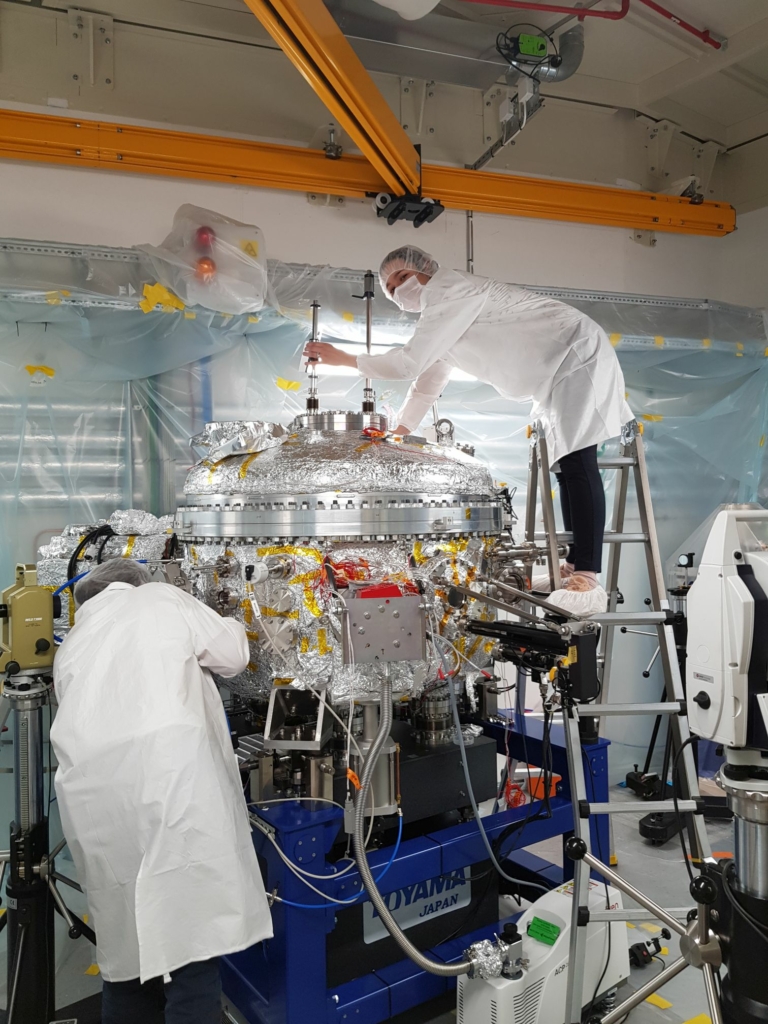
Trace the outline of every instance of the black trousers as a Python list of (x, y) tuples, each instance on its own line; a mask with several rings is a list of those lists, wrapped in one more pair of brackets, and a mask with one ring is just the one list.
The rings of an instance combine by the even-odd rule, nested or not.
[(191, 963), (172, 973), (170, 984), (164, 984), (162, 977), (151, 979), (142, 985), (138, 979), (124, 982), (104, 982), (102, 996), (102, 1024), (222, 1024), (221, 984), (218, 958)]
[(606, 513), (605, 493), (597, 462), (597, 444), (571, 453), (559, 459), (559, 471), (556, 475), (559, 486), (562, 512), (565, 530), (573, 533), (573, 542), (569, 549), (567, 560), (574, 565), (577, 571), (600, 572)]

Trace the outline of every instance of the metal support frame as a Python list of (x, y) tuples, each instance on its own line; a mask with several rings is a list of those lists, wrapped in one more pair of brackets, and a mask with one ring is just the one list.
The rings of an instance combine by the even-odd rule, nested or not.
[[(358, 1024), (376, 1024), (451, 990), (456, 981), (427, 974), (405, 959), (333, 987), (327, 987), (327, 937), (338, 924), (339, 907), (329, 904), (323, 909), (305, 910), (278, 903), (273, 906), (274, 939), (222, 959), (222, 973), (225, 996), (249, 1024), (328, 1024), (353, 1020)], [(467, 822), (404, 841), (391, 868), (380, 887), (384, 894), (484, 862), (488, 857), (474, 822)], [(274, 829), (278, 845), (295, 860), (307, 850), (318, 851), (301, 865), (318, 875), (329, 869), (326, 858), (343, 820), (338, 808), (288, 804), (265, 807), (258, 815)], [(529, 822), (525, 834), (526, 845), (561, 835), (565, 841), (572, 836), (574, 824), (564, 737), (559, 726), (551, 729), (553, 770), (562, 777), (561, 791), (551, 800), (552, 818)], [(543, 723), (526, 719), (524, 723), (510, 710), (511, 731), (503, 722), (483, 722), (484, 732), (495, 740), (500, 753), (508, 742), (511, 757), (541, 762)], [(257, 831), (253, 837), (266, 874), (266, 889), (296, 903), (322, 905), (322, 901), (287, 869), (266, 837)], [(512, 853), (513, 873), (523, 879), (545, 869), (537, 878), (554, 886), (570, 877), (570, 862), (564, 857), (564, 874), (521, 849)], [(429, 950), (429, 956), (447, 962), (461, 958), (467, 945), (500, 931), (498, 921)], [(607, 742), (603, 740), (586, 750), (597, 799), (608, 799)], [(348, 898), (360, 890), (360, 876), (355, 868), (334, 882), (314, 883), (336, 899)], [(484, 824), (491, 840), (511, 823), (525, 820), (530, 808), (525, 806), (484, 817)], [(390, 851), (385, 848), (369, 856), (374, 873), (389, 860)], [(602, 819), (592, 818), (592, 832), (603, 827), (598, 846), (608, 840)]]
[[(365, 157), (344, 154), (339, 160), (328, 160), (324, 151), (92, 120), (0, 110), (0, 157), (184, 178), (222, 181), (261, 187), (362, 198), (390, 190), (386, 179)], [(422, 168), (422, 193), (439, 199), (445, 207), (462, 210), (709, 236), (724, 236), (735, 229), (735, 211), (728, 203), (708, 202), (693, 206), (686, 198), (596, 186), (425, 164)]]
[[(602, 468), (618, 471), (611, 527), (605, 538), (610, 547), (606, 586), (609, 598), (607, 613), (590, 617), (601, 626), (599, 660), (601, 687), (598, 703), (585, 708), (585, 714), (600, 720), (621, 715), (668, 714), (681, 764), (679, 776), (681, 795), (677, 808), (685, 815), (693, 860), (714, 865), (703, 816), (697, 776), (681, 676), (657, 536), (641, 428), (632, 424), (623, 431), (619, 458), (602, 460)], [(649, 802), (597, 802), (587, 794), (580, 735), (578, 706), (564, 708), (565, 739), (568, 751), (568, 766), (574, 809), (574, 831), (576, 838), (583, 841), (584, 855), (576, 859), (565, 1024), (580, 1024), (582, 1016), (581, 991), (575, 980), (582, 978), (586, 953), (586, 917), (582, 909), (587, 908), (588, 866), (599, 870), (610, 881), (666, 922), (665, 914), (601, 863), (606, 857), (602, 850), (598, 861), (593, 856), (589, 831), (581, 826), (585, 817), (650, 809)], [(665, 683), (665, 701), (625, 705), (610, 705), (610, 683), (616, 627), (643, 624), (655, 628)], [(526, 540), (533, 545), (542, 537), (536, 533), (536, 493), (540, 494), (545, 546), (552, 586), (560, 585), (558, 542), (567, 536), (556, 532), (546, 439), (537, 424), (530, 431), (531, 443), (526, 520)], [(643, 543), (651, 595), (649, 612), (618, 612), (621, 551), (623, 543)], [(641, 529), (641, 534), (624, 534), (630, 470), (634, 479)], [(632, 1007), (627, 1001), (618, 1016), (609, 1013), (603, 1024), (620, 1020)], [(660, 802), (653, 807), (665, 811), (669, 804)], [(665, 974), (675, 976), (677, 965), (672, 965)], [(708, 993), (711, 980), (704, 970)], [(676, 932), (683, 928), (675, 921)], [(658, 987), (659, 978), (649, 991)]]

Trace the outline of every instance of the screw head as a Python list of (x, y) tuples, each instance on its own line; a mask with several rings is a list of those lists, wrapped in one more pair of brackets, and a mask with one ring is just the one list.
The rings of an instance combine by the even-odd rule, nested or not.
[(106, 78), (105, 81), (106, 84), (111, 84), (111, 80), (110, 78)]
[(72, 34), (74, 39), (76, 39), (79, 37), (77, 32), (73, 32)]
[(408, 124), (403, 124), (402, 127), (406, 130), (408, 130), (409, 126)]
[(403, 91), (407, 94), (410, 91), (408, 87), (405, 87)]
[(73, 74), (72, 77), (75, 81), (79, 80), (79, 75), (77, 74)]
[(429, 133), (432, 134), (436, 133), (435, 132), (434, 126), (429, 128)]

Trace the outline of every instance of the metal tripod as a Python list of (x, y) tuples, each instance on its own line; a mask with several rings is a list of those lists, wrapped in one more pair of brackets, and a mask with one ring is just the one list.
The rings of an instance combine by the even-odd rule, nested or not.
[(7, 677), (0, 703), (0, 730), (5, 725), (10, 715), (14, 715), (14, 770), (15, 812), (10, 831), (10, 849), (0, 853), (2, 865), (1, 883), (9, 864), (10, 868), (7, 892), (8, 962), (8, 1004), (6, 1024), (48, 1024), (55, 1017), (55, 948), (53, 918), (54, 908), (65, 919), (71, 939), (82, 935), (95, 944), (95, 933), (84, 922), (68, 910), (56, 885), (57, 880), (80, 891), (79, 885), (56, 871), (55, 860), (65, 846), (64, 840), (49, 854), (48, 823), (44, 803), (43, 711), (50, 700), (52, 681), (35, 673), (20, 673)]
[[(702, 812), (705, 807), (700, 795), (673, 629), (674, 615), (667, 601), (641, 432), (635, 423), (623, 431), (619, 457), (598, 460), (601, 468), (618, 471), (611, 525), (604, 538), (610, 550), (607, 571), (608, 613), (591, 617), (602, 628), (598, 662), (601, 687), (599, 701), (584, 708), (588, 717), (668, 715), (680, 764), (681, 797), (676, 808), (685, 815), (693, 859), (701, 864), (714, 864)], [(581, 1023), (588, 922), (598, 920), (658, 918), (680, 935), (682, 957), (637, 993), (603, 1018), (602, 1024), (614, 1024), (650, 994), (690, 964), (702, 970), (713, 1024), (723, 1021), (712, 972), (721, 965), (719, 944), (709, 930), (709, 906), (717, 896), (714, 885), (704, 877), (695, 880), (691, 894), (699, 906), (698, 918), (686, 927), (678, 919), (687, 920), (689, 909), (665, 912), (594, 856), (590, 844), (589, 818), (593, 815), (637, 812), (636, 801), (621, 801), (602, 804), (589, 801), (579, 729), (578, 706), (564, 706), (564, 726), (574, 811), (574, 840), (569, 853), (575, 863), (574, 895), (566, 1006), (566, 1024)], [(667, 700), (621, 705), (608, 703), (615, 629), (628, 626), (646, 626), (657, 633)], [(572, 535), (557, 532), (546, 440), (537, 424), (529, 432), (531, 443), (525, 528), (527, 544), (535, 549), (542, 540), (553, 590), (561, 586), (559, 559)], [(648, 612), (617, 612), (620, 597), (618, 582), (622, 546), (631, 543), (644, 545), (651, 595)], [(590, 868), (646, 909), (589, 912), (588, 901)], [(634, 478), (641, 528), (641, 533), (624, 533), (630, 473)], [(645, 812), (668, 810), (668, 801), (642, 802)], [(544, 532), (537, 534), (537, 490), (540, 496)]]

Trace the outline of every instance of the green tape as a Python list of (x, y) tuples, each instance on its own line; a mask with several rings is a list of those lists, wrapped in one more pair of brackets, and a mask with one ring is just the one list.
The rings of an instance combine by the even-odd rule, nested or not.
[(555, 944), (561, 932), (561, 928), (554, 924), (545, 921), (535, 916), (529, 924), (527, 931), (528, 936), (547, 945), (552, 946)]

